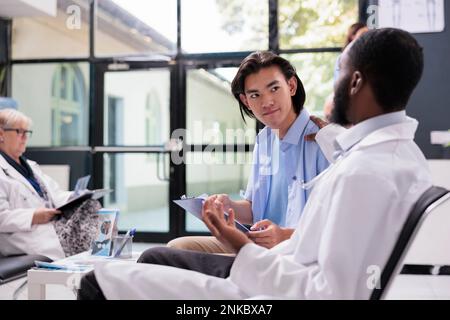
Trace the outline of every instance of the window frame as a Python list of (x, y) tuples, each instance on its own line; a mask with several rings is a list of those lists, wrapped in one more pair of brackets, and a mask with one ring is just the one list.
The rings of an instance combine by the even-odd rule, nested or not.
[[(104, 81), (104, 73), (108, 71), (108, 64), (115, 63), (125, 63), (129, 65), (131, 70), (149, 67), (166, 67), (170, 69), (170, 131), (180, 128), (186, 128), (186, 76), (188, 68), (210, 68), (226, 66), (238, 66), (241, 60), (251, 52), (220, 52), (187, 54), (182, 51), (181, 40), (181, 0), (177, 0), (177, 34), (176, 53), (167, 55), (161, 60), (161, 56), (117, 57), (95, 57), (95, 20), (98, 0), (89, 0), (89, 56), (85, 58), (17, 59), (12, 61), (11, 54), (11, 28), (12, 20), (2, 20), (0, 24), (0, 32), (5, 32), (6, 38), (4, 46), (7, 50), (7, 58), (5, 62), (0, 61), (0, 66), (6, 67), (6, 74), (4, 88), (6, 95), (11, 96), (11, 77), (12, 65), (27, 63), (64, 63), (89, 62), (89, 88), (88, 92), (89, 110), (88, 146), (76, 147), (29, 147), (29, 153), (37, 156), (42, 164), (54, 162), (53, 154), (58, 154), (61, 159), (68, 156), (84, 159), (82, 168), (87, 172), (92, 171), (92, 188), (102, 188), (104, 172), (103, 153), (129, 153), (138, 152), (163, 154), (167, 155), (171, 153), (162, 147), (151, 146), (135, 148), (131, 147), (117, 148), (105, 146), (103, 141), (104, 123), (103, 117)], [(177, 165), (171, 163), (170, 167), (169, 200), (169, 233), (143, 232), (138, 232), (135, 237), (136, 241), (154, 242), (159, 243), (168, 241), (176, 237), (188, 235), (203, 235), (208, 234), (203, 232), (186, 232), (185, 212), (171, 201), (186, 192), (186, 168), (185, 164)], [(278, 54), (339, 52), (343, 49), (339, 47), (325, 48), (305, 48), (280, 50), (279, 43), (278, 12), (278, 0), (267, 0), (269, 7), (269, 46), (268, 50)], [(224, 152), (252, 151), (253, 145), (222, 145)], [(365, 9), (370, 1), (359, 0), (359, 20), (365, 20)], [(186, 145), (188, 151), (205, 151), (207, 145)], [(77, 178), (71, 172), (71, 187)], [(256, 131), (262, 129), (263, 125), (257, 121)], [(67, 158), (68, 163), (77, 164)]]

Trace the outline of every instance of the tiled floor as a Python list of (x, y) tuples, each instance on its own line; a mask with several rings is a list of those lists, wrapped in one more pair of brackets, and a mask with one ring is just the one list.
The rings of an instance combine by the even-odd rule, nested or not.
[(387, 299), (406, 300), (427, 300), (431, 299), (440, 300), (450, 300), (450, 276), (413, 275), (398, 275), (395, 279), (390, 290), (386, 297)]

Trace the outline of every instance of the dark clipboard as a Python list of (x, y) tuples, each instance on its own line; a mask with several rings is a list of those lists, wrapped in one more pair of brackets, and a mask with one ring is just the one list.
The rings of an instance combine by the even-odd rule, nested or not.
[(73, 209), (78, 206), (83, 202), (89, 199), (98, 199), (109, 193), (113, 191), (112, 189), (98, 189), (94, 190), (89, 190), (84, 192), (80, 195), (72, 199), (66, 203), (56, 209), (61, 211), (63, 216), (67, 219), (71, 219), (70, 218), (73, 212), (72, 208)]

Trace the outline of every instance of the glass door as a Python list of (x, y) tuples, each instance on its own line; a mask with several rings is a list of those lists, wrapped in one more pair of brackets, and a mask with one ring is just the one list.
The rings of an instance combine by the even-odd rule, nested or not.
[[(170, 137), (170, 115), (171, 69), (165, 62), (158, 66), (148, 67), (148, 62), (138, 65), (122, 64), (112, 63), (97, 69), (103, 93), (96, 101), (101, 103), (101, 108), (97, 108), (97, 114), (102, 125), (96, 127), (94, 134), (99, 137), (93, 151), (97, 156), (97, 166), (103, 172), (97, 178), (103, 187), (113, 189), (112, 193), (106, 196), (103, 201), (104, 208), (120, 208), (119, 230), (124, 231), (134, 227), (144, 241), (162, 241), (167, 238), (173, 237), (174, 233), (170, 226), (169, 202), (170, 168), (170, 150), (165, 149)], [(156, 234), (161, 237), (149, 237)]]

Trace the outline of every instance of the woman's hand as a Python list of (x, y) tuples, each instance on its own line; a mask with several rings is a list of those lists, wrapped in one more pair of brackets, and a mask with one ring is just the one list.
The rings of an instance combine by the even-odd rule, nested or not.
[(52, 220), (53, 217), (58, 214), (62, 214), (60, 213), (62, 212), (56, 209), (42, 208), (37, 208), (33, 215), (32, 221), (32, 225), (39, 224), (43, 224), (47, 223)]
[(265, 219), (254, 224), (251, 228), (251, 230), (259, 230), (257, 231), (251, 231), (248, 233), (248, 237), (257, 244), (270, 249), (279, 243), (290, 238), (294, 230), (292, 229), (282, 228), (277, 225), (269, 220)]

